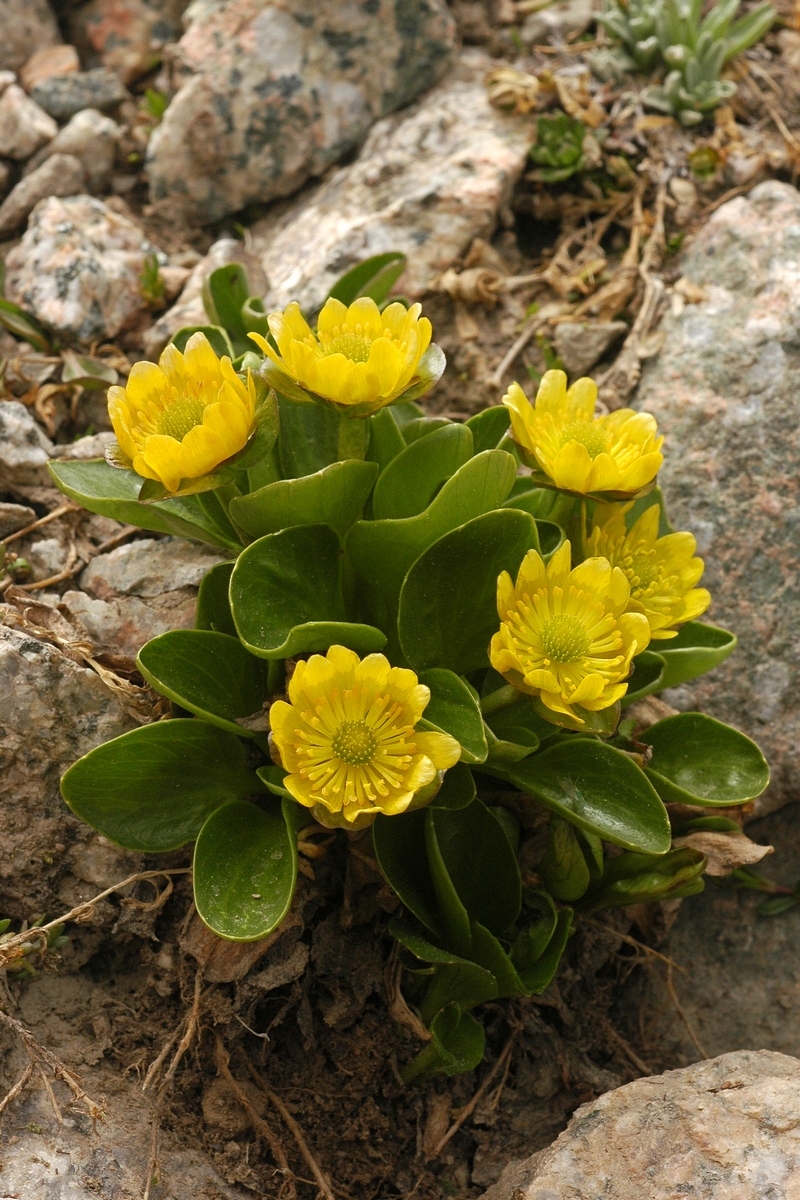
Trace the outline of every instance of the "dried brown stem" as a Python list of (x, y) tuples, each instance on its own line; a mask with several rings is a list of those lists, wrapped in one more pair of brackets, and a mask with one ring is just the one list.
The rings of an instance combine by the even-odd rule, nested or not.
[(467, 1104), (460, 1110), (459, 1115), (435, 1147), (430, 1157), (434, 1158), (438, 1156), (444, 1147), (452, 1138), (475, 1109), (491, 1083), (502, 1067), (509, 1062), (514, 1043), (518, 1035), (517, 1029), (510, 1036), (495, 1064)]
[(0, 545), (7, 545), (16, 540), (21, 539), (37, 529), (70, 512), (75, 512), (80, 511), (78, 506), (70, 502), (65, 504), (61, 505), (49, 513), (21, 529), (0, 540)]
[(219, 1035), (216, 1035), (215, 1061), (218, 1071), (223, 1077), (231, 1090), (244, 1108), (256, 1133), (264, 1137), (280, 1171), (283, 1175), (288, 1194), (290, 1200), (296, 1200), (297, 1194), (295, 1178), (282, 1144), (272, 1128), (255, 1109), (246, 1093), (233, 1076), (228, 1066), (230, 1057)]
[(329, 1181), (314, 1157), (306, 1141), (301, 1128), (283, 1102), (253, 1065), (247, 1060), (247, 1066), (255, 1082), (279, 1113), (289, 1129), (325, 1200), (336, 1200)]
[(674, 1005), (682, 1021), (693, 1044), (703, 1060), (708, 1059), (709, 1056), (700, 1042), (698, 1037), (676, 993), (672, 977), (672, 964), (667, 965), (666, 978), (667, 989)]

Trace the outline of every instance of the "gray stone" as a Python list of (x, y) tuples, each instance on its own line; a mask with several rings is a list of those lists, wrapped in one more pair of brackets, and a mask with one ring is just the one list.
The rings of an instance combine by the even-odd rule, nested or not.
[(0, 70), (18, 71), (35, 50), (60, 43), (62, 41), (56, 20), (46, 0), (0, 0)]
[(796, 1200), (800, 1178), (800, 1060), (768, 1051), (740, 1051), (658, 1076), (638, 1079), (578, 1109), (569, 1125), (552, 1146), (519, 1164), (513, 1164), (481, 1200), (617, 1200), (671, 1200), (688, 1195), (704, 1200)]
[[(35, 912), (52, 911), (67, 870), (62, 853), (67, 845), (89, 841), (94, 832), (73, 817), (59, 797), (59, 777), (81, 754), (137, 725), (118, 698), (95, 672), (79, 664), (56, 647), (21, 630), (0, 625), (0, 694), (3, 698), (3, 718), (0, 724), (0, 859), (0, 912), (28, 920)], [(120, 853), (121, 879), (129, 872), (129, 858)]]
[(115, 440), (113, 433), (109, 432), (102, 432), (97, 434), (85, 436), (67, 445), (60, 445), (56, 448), (57, 458), (67, 460), (87, 460), (104, 457), (106, 449), (111, 442)]
[(627, 323), (619, 321), (594, 323), (564, 322), (556, 326), (553, 341), (556, 350), (564, 365), (565, 369), (572, 380), (585, 376), (605, 353), (628, 332)]
[(33, 509), (25, 505), (4, 502), (0, 502), (0, 538), (4, 538), (20, 529), (24, 528), (36, 520), (36, 515)]
[(15, 72), (8, 70), (0, 70), (0, 95), (12, 84), (16, 82), (17, 78)]
[(0, 97), (0, 154), (16, 160), (26, 160), (44, 143), (55, 137), (58, 128), (54, 120), (16, 84), (12, 84), (5, 89)]
[(51, 577), (59, 572), (66, 564), (67, 555), (65, 546), (61, 539), (56, 537), (44, 537), (28, 546), (24, 556), (30, 562), (33, 569), (32, 580), (39, 580)]
[(64, 19), (66, 35), (79, 49), (85, 61), (97, 61), (117, 74), (124, 83), (128, 84), (152, 70), (167, 43), (177, 41), (183, 31), (180, 18), (187, 0), (91, 0), (82, 4), (65, 6)]
[(771, 764), (774, 779), (755, 810), (761, 814), (800, 795), (800, 504), (800, 445), (797, 395), (800, 388), (800, 193), (786, 184), (770, 181), (722, 206), (701, 230), (682, 263), (686, 279), (707, 293), (700, 303), (686, 305), (678, 294), (662, 324), (664, 343), (660, 355), (646, 364), (634, 407), (652, 412), (666, 438), (666, 460), (660, 476), (673, 525), (694, 532), (707, 565), (704, 582), (714, 596), (708, 619), (737, 632), (740, 647), (724, 665), (688, 685), (697, 707), (743, 730), (762, 746)]
[(527, 45), (532, 45), (564, 42), (569, 34), (576, 36), (585, 31), (593, 21), (596, 7), (594, 0), (558, 0), (558, 2), (545, 5), (539, 11), (529, 13), (522, 24), (520, 34), (522, 41)]
[(419, 299), (476, 237), (489, 238), (521, 172), (534, 137), (533, 120), (500, 113), (488, 103), (483, 79), (491, 61), (477, 51), (467, 52), (445, 82), (411, 108), (376, 124), (356, 162), (335, 172), (330, 179), (279, 215), (266, 218), (251, 229), (256, 245), (262, 247), (262, 264), (272, 286), (266, 300), (270, 307), (283, 307), (293, 299), (310, 311), (320, 304), (337, 278), (364, 257), (397, 249), (409, 254), (408, 267), (398, 286), (405, 295)]
[(262, 202), (292, 193), (309, 178), (318, 176), (362, 141), (375, 120), (409, 102), (444, 74), (454, 42), (454, 25), (443, 0), (371, 0), (370, 4), (351, 0), (232, 0), (225, 4), (205, 4), (190, 11), (191, 23), (176, 52), (175, 82), (181, 85), (150, 142), (148, 165), (153, 200), (169, 199), (201, 223), (210, 223), (253, 202)]
[(152, 597), (183, 587), (197, 587), (208, 570), (226, 558), (212, 548), (181, 539), (165, 538), (160, 540), (140, 539), (96, 557), (81, 575), (80, 583), (83, 588), (101, 599), (120, 594)]
[(0, 493), (16, 485), (47, 486), (51, 481), (45, 466), (54, 452), (54, 446), (37, 424), (30, 410), (18, 401), (0, 402)]
[(93, 194), (101, 193), (108, 188), (114, 166), (117, 147), (122, 132), (119, 125), (96, 109), (90, 108), (78, 112), (47, 146), (43, 147), (26, 166), (23, 175), (43, 162), (49, 155), (60, 154), (71, 155), (79, 159), (83, 165), (86, 178), (86, 188)]
[(196, 264), (182, 290), (179, 301), (158, 318), (145, 333), (143, 341), (146, 356), (155, 362), (176, 331), (182, 327), (206, 323), (208, 319), (202, 297), (204, 283), (213, 270), (233, 262), (239, 262), (246, 268), (252, 294), (262, 295), (267, 287), (267, 281), (257, 257), (250, 253), (243, 243), (228, 237), (219, 240), (212, 245), (207, 255)]
[(73, 155), (58, 153), (48, 158), (32, 172), (23, 178), (11, 191), (0, 206), (0, 238), (7, 238), (23, 226), (36, 204), (50, 196), (65, 197), (81, 192), (85, 182), (85, 173), (83, 163)]
[(87, 344), (97, 340), (110, 338), (140, 318), (147, 308), (141, 289), (141, 276), (146, 256), (155, 251), (137, 226), (99, 201), (84, 194), (63, 199), (54, 197), (41, 201), (30, 216), (28, 228), (20, 243), (6, 257), (6, 295), (63, 338)]
[(60, 121), (66, 121), (82, 110), (92, 108), (104, 111), (113, 110), (131, 96), (115, 72), (104, 68), (97, 69), (60, 76), (52, 76), (40, 82), (32, 89), (31, 96), (50, 115)]
[(145, 600), (133, 595), (99, 599), (77, 590), (65, 592), (63, 603), (71, 614), (81, 622), (96, 650), (135, 658), (142, 646), (151, 639), (173, 629), (193, 628), (196, 608), (196, 588), (183, 587), (161, 593)]

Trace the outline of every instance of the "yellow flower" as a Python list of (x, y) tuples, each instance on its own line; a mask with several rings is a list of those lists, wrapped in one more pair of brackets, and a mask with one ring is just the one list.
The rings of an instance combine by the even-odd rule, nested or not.
[(371, 412), (391, 403), (407, 390), (418, 375), (420, 362), (430, 344), (432, 329), (430, 321), (420, 316), (421, 304), (415, 304), (407, 309), (400, 303), (392, 303), (381, 312), (374, 300), (362, 296), (348, 307), (331, 297), (327, 300), (319, 315), (316, 336), (305, 320), (297, 303), (290, 303), (284, 312), (272, 312), (268, 319), (269, 327), (278, 347), (277, 354), (263, 336), (254, 333), (249, 335), (279, 369), (305, 389), (346, 409), (357, 408), (360, 414)]
[(140, 361), (133, 366), (126, 387), (112, 386), (108, 392), (108, 410), (121, 452), (140, 476), (161, 482), (169, 492), (177, 491), (182, 480), (193, 480), (205, 475), (244, 447), (254, 429), (256, 394), (251, 377), (245, 385), (236, 374), (228, 357), (218, 358), (204, 334), (196, 333), (188, 340), (184, 354), (170, 343), (161, 355), (158, 365)]
[(704, 562), (695, 556), (696, 540), (690, 532), (675, 532), (659, 538), (658, 533), (660, 511), (658, 505), (650, 505), (627, 533), (624, 517), (631, 505), (600, 505), (595, 512), (589, 546), (592, 553), (606, 558), (625, 573), (631, 588), (629, 610), (643, 613), (649, 622), (652, 639), (675, 638), (679, 625), (697, 618), (708, 608), (711, 598), (707, 589), (695, 587), (704, 572)]
[(632, 658), (646, 648), (651, 637), (646, 617), (637, 612), (627, 612), (630, 589), (624, 572), (603, 558), (589, 558), (570, 571), (571, 543), (565, 542), (546, 566), (537, 551), (530, 550), (522, 562), (515, 585), (506, 571), (498, 579), (497, 605), (502, 627), (491, 641), (490, 662), (516, 690), (539, 697), (546, 707), (583, 723), (580, 708), (595, 712), (610, 707), (626, 693)]
[(415, 730), (430, 699), (430, 692), (411, 670), (392, 667), (384, 655), (375, 653), (361, 660), (355, 652), (335, 644), (324, 656), (318, 654), (298, 663), (288, 687), (289, 702), (275, 701), (270, 708), (272, 741), (287, 772), (283, 785), (300, 804), (316, 810), (315, 814), (324, 824), (347, 824), (352, 828), (369, 824), (378, 813), (397, 815), (411, 806), (416, 794), (437, 780), (438, 773), (456, 764), (462, 749), (454, 738), (442, 733)]
[(652, 484), (663, 461), (660, 449), (664, 438), (657, 436), (656, 420), (649, 414), (625, 409), (594, 417), (597, 388), (591, 378), (580, 379), (567, 390), (564, 371), (550, 370), (543, 377), (533, 407), (517, 383), (512, 384), (502, 401), (510, 411), (513, 436), (531, 467), (540, 471), (550, 486), (583, 495), (606, 493), (613, 499), (631, 498)]

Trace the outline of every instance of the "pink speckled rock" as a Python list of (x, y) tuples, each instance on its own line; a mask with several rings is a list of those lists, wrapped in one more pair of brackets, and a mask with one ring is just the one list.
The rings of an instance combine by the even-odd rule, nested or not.
[(699, 708), (741, 729), (760, 743), (771, 763), (774, 780), (755, 810), (764, 813), (800, 796), (800, 469), (800, 193), (784, 183), (768, 182), (720, 207), (700, 232), (682, 263), (685, 276), (707, 292), (702, 303), (684, 305), (678, 296), (663, 322), (664, 348), (645, 368), (634, 406), (653, 412), (666, 436), (666, 461), (660, 477), (674, 525), (693, 531), (707, 566), (705, 581), (714, 598), (708, 619), (737, 632), (740, 647), (724, 665), (666, 696), (678, 708)]
[(56, 45), (62, 41), (56, 20), (46, 0), (0, 0), (0, 70), (19, 70), (26, 62), (34, 51)]
[(154, 201), (171, 200), (200, 222), (210, 223), (249, 204), (289, 194), (358, 145), (376, 120), (407, 103), (442, 76), (454, 45), (454, 25), (444, 0), (231, 0), (201, 5), (177, 50), (176, 82), (181, 85), (150, 144), (148, 167)]
[(448, 80), (406, 112), (385, 119), (374, 128), (358, 158), (280, 216), (267, 218), (253, 227), (255, 242), (263, 247), (262, 264), (272, 286), (266, 302), (276, 308), (294, 300), (313, 311), (342, 273), (366, 256), (396, 250), (409, 254), (408, 268), (398, 286), (404, 294), (419, 298), (476, 236), (490, 236), (521, 172), (534, 137), (533, 120), (500, 113), (487, 102), (483, 78), (490, 64), (479, 52), (466, 53)]
[(32, 212), (26, 234), (7, 256), (6, 296), (29, 311), (48, 328), (58, 332), (61, 337), (81, 343), (112, 337), (137, 319), (147, 308), (141, 289), (141, 276), (146, 255), (154, 250), (134, 223), (88, 195), (77, 195), (62, 199), (52, 197), (42, 200)]
[(64, 16), (67, 35), (78, 48), (86, 62), (96, 62), (115, 71), (127, 85), (149, 71), (158, 62), (165, 43), (177, 40), (182, 31), (180, 17), (187, 0), (88, 0), (88, 3), (67, 6)]
[(578, 1109), (570, 1124), (551, 1147), (510, 1168), (480, 1200), (624, 1200), (766, 1200), (800, 1200), (800, 1060), (768, 1051), (738, 1051), (658, 1076), (635, 1080)]

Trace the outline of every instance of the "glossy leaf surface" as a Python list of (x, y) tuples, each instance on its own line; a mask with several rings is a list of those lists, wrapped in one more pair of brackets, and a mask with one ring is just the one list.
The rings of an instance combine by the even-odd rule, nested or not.
[(639, 740), (652, 747), (652, 758), (647, 768), (647, 774), (664, 800), (703, 805), (731, 805), (744, 803), (759, 796), (769, 784), (769, 768), (763, 755), (755, 743), (735, 729), (703, 714), (688, 712), (675, 715), (658, 722), (640, 735)]
[(331, 289), (329, 295), (349, 306), (356, 299), (362, 296), (371, 297), (380, 307), (387, 298), (391, 289), (403, 273), (406, 265), (406, 256), (399, 252), (387, 252), (362, 261), (341, 277)]
[(432, 697), (424, 711), (422, 724), (449, 733), (459, 741), (462, 747), (462, 762), (479, 763), (485, 761), (488, 751), (482, 718), (477, 695), (466, 680), (450, 671), (442, 669), (433, 669), (420, 674), (419, 682), (429, 687)]
[(207, 817), (221, 806), (260, 790), (256, 779), (246, 767), (242, 740), (233, 734), (196, 719), (179, 719), (159, 722), (133, 730), (96, 748), (75, 763), (62, 778), (62, 795), (74, 813), (112, 841), (129, 849), (152, 852), (174, 849), (196, 838)]
[(265, 937), (280, 924), (290, 907), (296, 882), (297, 870), (296, 840), (283, 815), (280, 803), (276, 801), (265, 808), (242, 802), (234, 802), (217, 809), (206, 821), (197, 839), (194, 855), (194, 892), (197, 911), (203, 921), (218, 935), (233, 941), (253, 941)]
[(361, 513), (378, 473), (376, 463), (354, 460), (334, 463), (311, 475), (271, 483), (247, 495), (234, 498), (230, 505), (231, 516), (246, 533), (256, 538), (298, 525), (327, 524), (343, 536)]
[(376, 520), (405, 518), (418, 515), (429, 505), (441, 485), (472, 457), (473, 443), (471, 432), (464, 425), (448, 424), (426, 437), (411, 443), (388, 464), (377, 483), (373, 498), (373, 515)]
[(699, 622), (689, 622), (681, 628), (675, 638), (650, 644), (665, 661), (665, 671), (660, 685), (662, 689), (671, 688), (688, 681), (714, 668), (724, 661), (736, 648), (737, 638), (728, 631)]
[(237, 637), (236, 629), (230, 608), (229, 595), (230, 580), (234, 564), (232, 562), (218, 564), (210, 569), (202, 579), (198, 593), (195, 617), (195, 628), (201, 630), (209, 630)]

